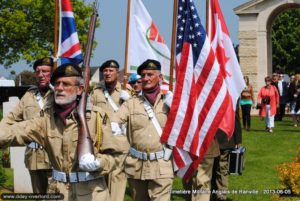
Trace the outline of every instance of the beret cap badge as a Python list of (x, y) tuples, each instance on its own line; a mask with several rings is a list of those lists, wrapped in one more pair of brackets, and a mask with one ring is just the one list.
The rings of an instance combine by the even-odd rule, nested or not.
[(158, 67), (152, 62), (150, 62), (147, 67), (156, 69)]
[(115, 62), (111, 62), (109, 66), (112, 67), (117, 67), (117, 64)]
[(39, 59), (35, 61), (33, 65), (33, 69), (36, 70), (37, 67), (40, 66), (48, 66), (53, 67), (53, 59), (50, 57), (46, 57)]
[(73, 76), (78, 77), (82, 77), (82, 73), (81, 69), (78, 65), (70, 63), (65, 63), (67, 64), (62, 64), (62, 65), (56, 68), (52, 75), (50, 81), (52, 85), (56, 79), (60, 77), (71, 77)]
[(65, 72), (67, 74), (72, 74), (73, 72), (73, 67), (71, 66), (67, 66)]
[(151, 59), (148, 59), (145, 61), (138, 67), (137, 72), (140, 76), (142, 71), (147, 69), (148, 70), (159, 70), (160, 72), (161, 68), (161, 65), (159, 61)]
[(100, 67), (100, 71), (102, 72), (105, 68), (115, 68), (119, 69), (119, 65), (117, 61), (115, 60), (109, 60), (105, 61)]

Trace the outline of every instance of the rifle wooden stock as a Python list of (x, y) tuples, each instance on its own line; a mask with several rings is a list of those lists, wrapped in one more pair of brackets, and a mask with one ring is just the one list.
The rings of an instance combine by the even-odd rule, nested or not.
[(87, 153), (95, 154), (94, 153), (93, 140), (91, 139), (88, 126), (87, 123), (85, 114), (86, 110), (87, 94), (88, 93), (84, 92), (83, 91), (81, 99), (79, 103), (78, 111), (80, 128), (79, 131), (78, 142), (77, 147), (78, 161), (81, 157), (81, 156)]
[(80, 100), (78, 108), (79, 121), (80, 125), (78, 140), (77, 148), (77, 152), (78, 160), (80, 160), (81, 156), (87, 153), (89, 153), (94, 154), (94, 150), (93, 141), (90, 136), (90, 135), (86, 119), (86, 111), (87, 99), (89, 90), (90, 74), (90, 59), (92, 51), (94, 36), (97, 17), (98, 16), (97, 9), (97, 2), (95, 2), (94, 6), (94, 10), (90, 20), (89, 29), (88, 40), (87, 42), (85, 55), (83, 64), (84, 70), (84, 91)]

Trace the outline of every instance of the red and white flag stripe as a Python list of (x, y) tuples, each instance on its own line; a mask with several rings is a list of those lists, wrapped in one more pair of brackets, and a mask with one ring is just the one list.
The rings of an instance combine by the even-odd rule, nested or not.
[[(178, 175), (188, 179), (199, 164), (210, 144), (226, 111), (226, 107), (230, 99), (225, 81), (213, 51), (211, 47), (210, 42), (202, 26), (199, 28), (201, 24), (192, 1), (181, 1), (179, 5), (178, 19), (183, 15), (187, 15), (185, 19), (178, 22), (177, 57), (176, 77), (177, 77), (175, 90), (172, 104), (167, 122), (165, 126), (161, 140), (174, 147), (173, 151), (174, 161), (174, 165)], [(188, 28), (184, 31), (183, 25)], [(181, 38), (183, 38), (183, 42), (179, 43)], [(191, 24), (184, 24), (186, 22)]]
[(234, 49), (232, 41), (231, 41), (229, 32), (226, 25), (225, 20), (220, 7), (218, 0), (210, 0), (209, 3), (208, 35), (212, 44), (212, 47), (220, 64), (220, 67), (226, 82), (229, 93), (231, 98), (225, 116), (220, 125), (220, 127), (230, 138), (234, 130), (235, 122), (235, 113), (237, 101), (242, 91), (245, 87), (245, 83), (243, 77)]

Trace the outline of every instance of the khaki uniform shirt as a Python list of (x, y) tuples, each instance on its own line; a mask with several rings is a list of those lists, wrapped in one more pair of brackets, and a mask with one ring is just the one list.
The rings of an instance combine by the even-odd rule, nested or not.
[[(111, 121), (121, 124), (128, 122), (128, 129), (127, 133), (130, 145), (132, 147), (139, 151), (148, 153), (157, 152), (163, 150), (163, 146), (160, 141), (160, 137), (157, 132), (144, 107), (144, 96), (137, 96), (128, 100), (122, 105), (117, 113), (116, 112)], [(144, 180), (150, 179), (169, 178), (173, 178), (173, 169), (171, 160), (166, 161), (162, 159), (155, 160), (151, 161), (150, 160), (144, 161), (128, 155), (125, 162), (125, 171), (129, 178), (139, 179)], [(160, 125), (163, 129), (166, 122), (169, 111), (168, 106), (164, 104), (165, 95), (158, 94), (156, 101), (154, 105), (153, 110)]]
[[(37, 87), (31, 87), (24, 95), (21, 99), (19, 103), (7, 116), (2, 119), (2, 122), (10, 125), (19, 122), (32, 119), (36, 117), (40, 116), (40, 111), (44, 109), (40, 107), (37, 99), (39, 91)], [(35, 149), (27, 147), (25, 153), (25, 166), (30, 170), (51, 169), (51, 167), (48, 156), (44, 149), (39, 148)], [(49, 88), (49, 90), (42, 99), (44, 104), (48, 98), (48, 100), (53, 99), (53, 93)], [(22, 132), (24, 131), (19, 131)]]
[[(80, 171), (77, 160), (78, 124), (76, 109), (66, 118), (66, 123), (65, 125), (59, 117), (55, 114), (52, 104), (49, 106), (45, 106), (45, 110), (41, 117), (7, 126), (7, 124), (0, 123), (0, 147), (24, 145), (34, 141), (42, 145), (47, 152), (51, 163), (53, 167), (53, 169), (64, 172), (71, 172)], [(96, 158), (101, 162), (99, 170), (92, 173), (95, 175), (101, 175), (106, 174), (113, 170), (115, 163), (113, 157), (109, 154), (114, 151), (109, 145), (114, 139), (110, 139), (111, 133), (111, 129), (109, 120), (104, 112), (99, 108), (93, 107), (91, 112), (87, 112), (87, 119), (91, 137), (94, 141), (96, 145), (101, 138), (101, 146), (98, 150), (95, 145), (94, 153), (95, 153)], [(96, 135), (96, 115), (98, 112), (100, 115), (101, 131), (102, 135), (100, 137)], [(107, 140), (110, 143), (106, 143)]]
[[(107, 113), (109, 118), (111, 118), (115, 112), (114, 112), (113, 108), (106, 98), (104, 94), (105, 87), (103, 83), (95, 88), (91, 96), (91, 101), (93, 105), (100, 107)], [(125, 135), (118, 135), (120, 136), (115, 136), (116, 138), (116, 147), (121, 150), (122, 153), (128, 153), (129, 145), (128, 141)], [(115, 89), (110, 95), (114, 102), (118, 108), (122, 105), (124, 101), (120, 98), (120, 94), (122, 90), (121, 84), (118, 81)]]

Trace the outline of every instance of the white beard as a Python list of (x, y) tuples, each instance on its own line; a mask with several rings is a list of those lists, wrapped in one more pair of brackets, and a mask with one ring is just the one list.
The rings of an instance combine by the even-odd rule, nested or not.
[(71, 104), (71, 103), (77, 99), (77, 94), (75, 93), (67, 97), (57, 97), (57, 92), (55, 92), (55, 103), (58, 105), (63, 106)]

